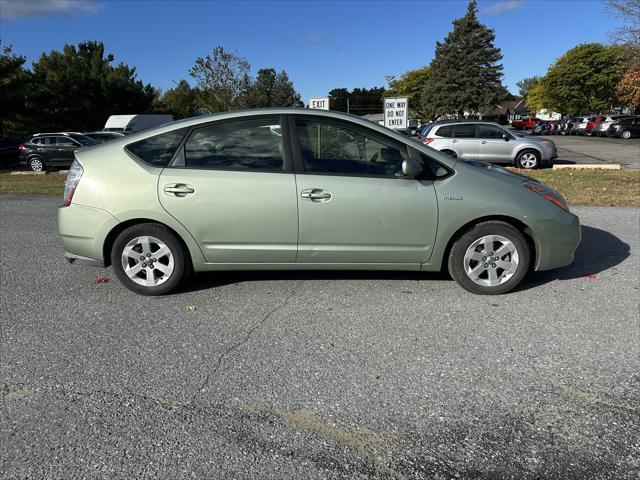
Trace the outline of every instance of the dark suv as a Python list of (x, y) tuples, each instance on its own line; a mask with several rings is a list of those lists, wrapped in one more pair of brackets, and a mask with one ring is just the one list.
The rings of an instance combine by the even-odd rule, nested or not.
[(74, 159), (74, 152), (79, 148), (98, 144), (99, 142), (79, 133), (40, 133), (33, 135), (26, 143), (19, 145), (20, 155), (20, 163), (27, 166), (34, 171), (43, 171), (50, 167), (66, 167), (70, 166)]

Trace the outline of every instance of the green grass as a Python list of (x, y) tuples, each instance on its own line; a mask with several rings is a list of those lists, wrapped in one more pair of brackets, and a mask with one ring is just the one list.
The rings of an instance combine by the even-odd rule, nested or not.
[(0, 172), (0, 194), (24, 194), (47, 195), (63, 195), (64, 187), (64, 183), (66, 179), (66, 175), (59, 174), (55, 172), (48, 173), (44, 175), (12, 175), (8, 172)]
[(547, 184), (562, 194), (570, 205), (613, 206), (640, 206), (640, 169), (623, 170), (554, 170), (517, 171)]
[[(548, 184), (561, 193), (571, 205), (630, 206), (640, 206), (640, 169), (614, 171), (582, 170), (565, 170), (555, 171), (551, 170), (519, 171), (529, 176)], [(65, 176), (54, 172), (43, 175), (11, 175), (7, 172), (0, 172), (0, 193), (48, 195), (63, 195)]]

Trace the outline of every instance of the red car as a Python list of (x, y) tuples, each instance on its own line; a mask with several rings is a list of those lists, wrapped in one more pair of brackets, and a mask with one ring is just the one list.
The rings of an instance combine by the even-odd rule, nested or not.
[(511, 125), (514, 129), (518, 130), (522, 130), (533, 129), (536, 124), (538, 120), (533, 117), (525, 117), (520, 120), (512, 121)]
[(587, 135), (591, 135), (592, 132), (596, 125), (604, 121), (606, 117), (602, 116), (594, 116), (589, 118), (587, 123), (586, 130)]

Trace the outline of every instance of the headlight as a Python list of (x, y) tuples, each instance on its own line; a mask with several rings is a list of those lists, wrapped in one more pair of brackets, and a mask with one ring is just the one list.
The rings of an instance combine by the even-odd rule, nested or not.
[(526, 188), (548, 200), (565, 210), (569, 211), (569, 209), (564, 198), (557, 192), (543, 183), (532, 181), (525, 181), (522, 185)]

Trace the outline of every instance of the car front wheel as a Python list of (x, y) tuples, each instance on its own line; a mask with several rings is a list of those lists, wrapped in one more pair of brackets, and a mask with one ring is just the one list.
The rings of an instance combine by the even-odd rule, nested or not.
[(530, 262), (530, 249), (524, 235), (511, 225), (498, 221), (488, 221), (476, 225), (459, 238), (452, 247), (448, 261), (449, 272), (459, 285), (472, 293), (484, 295), (495, 295), (507, 293), (517, 286), (525, 276), (529, 268)]
[(525, 169), (534, 169), (539, 167), (541, 160), (541, 156), (539, 152), (532, 150), (525, 150), (517, 155), (515, 163), (517, 167)]
[(190, 276), (192, 267), (187, 252), (175, 235), (169, 229), (159, 224), (147, 223), (132, 226), (126, 229), (118, 235), (113, 245), (111, 256), (111, 261), (115, 274), (124, 286), (136, 293), (150, 296), (166, 294), (174, 290), (185, 280)]

